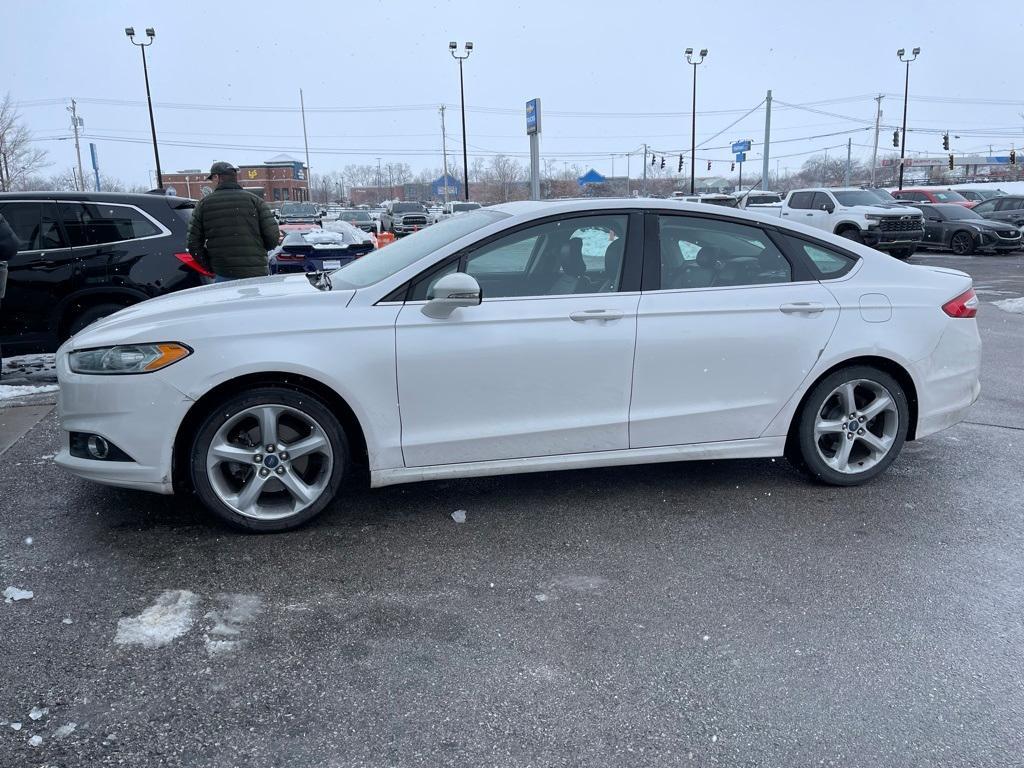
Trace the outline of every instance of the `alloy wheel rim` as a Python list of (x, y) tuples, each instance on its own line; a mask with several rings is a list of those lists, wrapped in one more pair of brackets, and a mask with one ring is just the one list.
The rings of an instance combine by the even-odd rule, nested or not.
[(962, 233), (953, 238), (952, 249), (957, 255), (964, 255), (969, 249), (970, 245), (968, 236), (967, 236)]
[(243, 410), (231, 416), (216, 432), (207, 452), (206, 467), (211, 486), (220, 500), (231, 509), (248, 518), (266, 521), (279, 520), (299, 514), (318, 500), (329, 484), (334, 462), (333, 451), (325, 430), (317, 421), (299, 409), (279, 404), (261, 404)]
[(899, 413), (895, 399), (888, 389), (877, 382), (866, 379), (857, 379), (840, 384), (824, 400), (815, 415), (814, 444), (819, 456), (831, 469), (844, 474), (854, 475), (869, 471), (887, 456), (895, 443), (899, 427)]

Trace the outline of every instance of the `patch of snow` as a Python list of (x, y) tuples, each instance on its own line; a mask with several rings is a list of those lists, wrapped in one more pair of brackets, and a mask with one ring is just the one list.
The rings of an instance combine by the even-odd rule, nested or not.
[(263, 610), (262, 600), (258, 595), (242, 594), (221, 594), (216, 597), (221, 606), (206, 613), (204, 618), (212, 620), (214, 624), (206, 636), (205, 643), (207, 652), (210, 656), (236, 650), (242, 646), (241, 634), (244, 626), (252, 622)]
[(556, 600), (559, 598), (543, 593), (538, 594), (534, 595), (534, 599), (538, 602), (547, 602)]
[(460, 524), (466, 521), (466, 510), (457, 510), (450, 514), (454, 522)]
[(66, 625), (70, 625), (74, 622), (73, 621), (70, 617), (64, 617), (66, 618), (62, 619), (62, 623)]
[(30, 718), (34, 721), (40, 720), (43, 717), (49, 712), (48, 708), (33, 707), (33, 708), (30, 712)]
[(167, 590), (158, 597), (154, 604), (141, 612), (138, 616), (119, 619), (114, 642), (121, 645), (140, 645), (147, 648), (154, 648), (166, 645), (189, 631), (194, 623), (194, 613), (198, 600), (198, 596), (186, 590)]
[(32, 736), (28, 741), (29, 745), (34, 747), (38, 746), (42, 744), (43, 740), (41, 736), (37, 734)]
[(33, 543), (33, 537), (29, 536), (24, 539), (24, 543), (27, 545), (32, 545)]
[(58, 728), (54, 733), (54, 737), (57, 739), (61, 739), (65, 738), (72, 733), (76, 729), (77, 725), (75, 722), (70, 722), (65, 725)]
[(6, 603), (10, 603), (14, 601), (18, 601), (32, 599), (35, 594), (31, 591), (18, 588), (13, 586), (9, 586), (4, 590), (3, 594)]
[(241, 641), (225, 640), (218, 640), (207, 637), (205, 641), (205, 645), (208, 655), (213, 656), (225, 653), (233, 652), (243, 645)]
[(22, 727), (22, 723), (20, 722), (11, 722), (10, 725), (11, 728), (16, 731), (20, 731)]
[(1005, 299), (992, 302), (993, 305), (1004, 311), (1019, 314), (1024, 314), (1024, 297), (1017, 297), (1019, 298)]
[(46, 384), (44, 385), (0, 385), (0, 400), (11, 400), (33, 395), (55, 392), (59, 390), (59, 386), (55, 384)]

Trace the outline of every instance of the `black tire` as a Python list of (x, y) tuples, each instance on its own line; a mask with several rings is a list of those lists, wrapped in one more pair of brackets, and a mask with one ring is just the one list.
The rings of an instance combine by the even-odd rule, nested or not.
[[(829, 374), (814, 386), (795, 418), (787, 447), (787, 458), (799, 469), (813, 479), (826, 484), (840, 486), (853, 486), (869, 481), (886, 470), (899, 454), (906, 439), (909, 425), (909, 408), (904, 390), (892, 376), (874, 367), (863, 365), (854, 365)], [(815, 435), (815, 425), (819, 414), (829, 405), (830, 397), (842, 384), (857, 381), (866, 381), (879, 385), (891, 395), (898, 418), (893, 430), (891, 445), (885, 455), (868, 468), (850, 473), (841, 472), (826, 463), (820, 452)], [(864, 426), (869, 429), (881, 427), (869, 420)], [(845, 430), (839, 434), (839, 441), (846, 439)], [(837, 417), (845, 421), (845, 413)], [(818, 439), (829, 440), (828, 435)]]
[(950, 250), (956, 255), (964, 256), (965, 255), (971, 255), (975, 249), (974, 237), (971, 233), (962, 230), (954, 233), (951, 238), (950, 243)]
[[(234, 395), (212, 407), (195, 434), (191, 449), (191, 479), (193, 488), (205, 506), (224, 522), (239, 530), (264, 533), (287, 531), (303, 525), (321, 513), (331, 502), (351, 474), (349, 441), (342, 426), (331, 410), (316, 396), (305, 391), (273, 386), (264, 386)], [(239, 413), (258, 405), (279, 405), (300, 412), (318, 424), (330, 444), (333, 460), (326, 486), (318, 498), (308, 506), (291, 516), (272, 519), (259, 519), (244, 515), (223, 501), (214, 486), (208, 473), (207, 457), (211, 444), (219, 429)]]
[(67, 335), (65, 339), (75, 335), (93, 323), (117, 312), (125, 308), (122, 304), (106, 303), (92, 306), (86, 308), (72, 318), (68, 326)]
[(907, 260), (914, 254), (916, 249), (913, 246), (908, 248), (895, 249), (889, 252), (891, 256), (899, 260)]
[(859, 229), (853, 227), (849, 227), (839, 232), (840, 236), (851, 240), (857, 243), (863, 244), (864, 240)]

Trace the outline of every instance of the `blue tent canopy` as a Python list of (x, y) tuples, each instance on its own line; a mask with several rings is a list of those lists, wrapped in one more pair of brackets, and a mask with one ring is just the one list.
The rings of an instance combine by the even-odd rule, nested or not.
[(606, 182), (606, 178), (593, 169), (591, 169), (585, 174), (577, 179), (580, 187), (590, 184), (598, 184)]

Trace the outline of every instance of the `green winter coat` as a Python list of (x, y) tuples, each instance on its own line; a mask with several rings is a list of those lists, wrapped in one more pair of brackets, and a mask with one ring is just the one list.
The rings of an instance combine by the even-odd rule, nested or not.
[(199, 263), (209, 268), (218, 276), (237, 278), (263, 276), (268, 274), (268, 252), (279, 244), (279, 229), (271, 209), (265, 202), (233, 182), (223, 182), (211, 193), (197, 203), (190, 221), (187, 244), (188, 250)]

